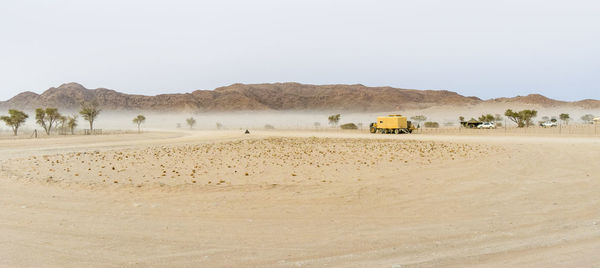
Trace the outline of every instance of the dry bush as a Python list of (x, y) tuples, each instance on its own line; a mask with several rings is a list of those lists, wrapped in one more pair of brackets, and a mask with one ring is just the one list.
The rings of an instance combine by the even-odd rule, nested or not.
[(425, 127), (430, 128), (439, 128), (439, 123), (437, 122), (426, 122), (424, 123)]
[(354, 129), (358, 129), (357, 125), (356, 125), (353, 123), (346, 123), (348, 124), (344, 124), (339, 127), (342, 129), (348, 129), (352, 130)]

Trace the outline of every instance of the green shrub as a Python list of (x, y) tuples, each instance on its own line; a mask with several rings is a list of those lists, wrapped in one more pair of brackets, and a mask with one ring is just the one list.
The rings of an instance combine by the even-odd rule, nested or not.
[(439, 123), (437, 122), (425, 122), (424, 125), (425, 127), (430, 128), (439, 128)]
[(342, 129), (358, 129), (357, 125), (356, 125), (353, 123), (346, 123), (348, 124), (344, 124), (339, 127)]

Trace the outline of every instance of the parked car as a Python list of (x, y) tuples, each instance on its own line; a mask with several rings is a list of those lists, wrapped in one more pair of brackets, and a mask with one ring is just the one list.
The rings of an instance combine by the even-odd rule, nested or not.
[(558, 126), (557, 122), (547, 121), (542, 123), (539, 125), (545, 128), (550, 127), (556, 127)]
[(494, 123), (492, 122), (484, 122), (476, 127), (479, 129), (495, 129), (496, 127)]

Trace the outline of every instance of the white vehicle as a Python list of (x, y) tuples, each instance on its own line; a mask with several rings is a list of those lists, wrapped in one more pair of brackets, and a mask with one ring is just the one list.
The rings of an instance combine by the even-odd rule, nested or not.
[(558, 126), (557, 122), (547, 121), (542, 123), (541, 122), (541, 126), (545, 128), (550, 127), (556, 127)]
[(479, 129), (495, 129), (496, 127), (494, 123), (492, 122), (484, 122), (476, 127)]

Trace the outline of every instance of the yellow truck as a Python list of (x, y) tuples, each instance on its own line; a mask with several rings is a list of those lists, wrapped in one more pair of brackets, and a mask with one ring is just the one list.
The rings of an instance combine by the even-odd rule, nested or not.
[(411, 121), (408, 121), (406, 117), (401, 115), (390, 115), (386, 117), (377, 117), (377, 122), (371, 123), (370, 126), (370, 132), (373, 133), (392, 134), (411, 133), (416, 128), (412, 125)]

